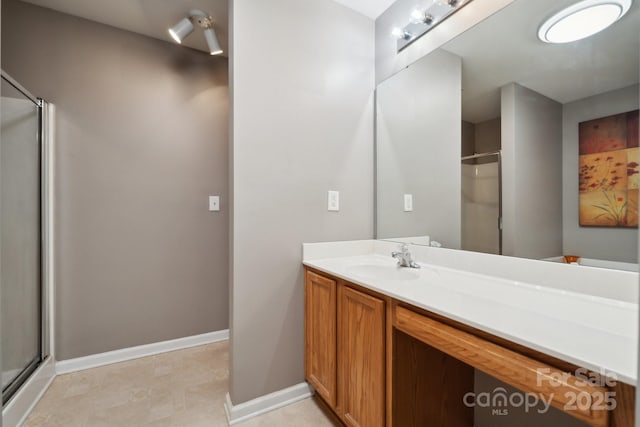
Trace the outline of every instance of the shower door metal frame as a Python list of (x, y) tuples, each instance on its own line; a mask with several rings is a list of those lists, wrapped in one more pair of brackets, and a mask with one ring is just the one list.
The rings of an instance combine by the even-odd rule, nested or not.
[(498, 216), (497, 223), (499, 234), (499, 255), (503, 255), (503, 220), (502, 197), (502, 167), (501, 150), (496, 151), (476, 154), (462, 157), (460, 161), (470, 160), (489, 157), (493, 156), (497, 156), (498, 160)]
[(47, 186), (45, 170), (45, 108), (46, 100), (36, 97), (3, 70), (1, 74), (2, 79), (8, 83), (36, 105), (38, 114), (38, 132), (37, 136), (38, 156), (38, 192), (39, 196), (38, 205), (39, 217), (38, 221), (39, 247), (39, 299), (39, 333), (38, 354), (22, 371), (17, 377), (2, 390), (2, 406), (4, 407), (33, 374), (49, 355), (50, 351), (50, 321), (49, 304), (51, 297), (45, 278), (48, 271), (45, 250), (47, 243), (47, 232), (48, 226), (45, 211), (45, 206), (47, 199)]

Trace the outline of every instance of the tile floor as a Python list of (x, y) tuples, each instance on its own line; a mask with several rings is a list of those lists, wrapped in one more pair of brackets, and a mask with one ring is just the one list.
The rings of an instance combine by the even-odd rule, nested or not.
[[(28, 418), (23, 427), (132, 427), (136, 426), (153, 427), (227, 427), (223, 404), (228, 387), (228, 342), (217, 343), (143, 358), (59, 376), (54, 381)], [(334, 427), (339, 426), (315, 399), (308, 399), (235, 425), (242, 427), (292, 426)]]

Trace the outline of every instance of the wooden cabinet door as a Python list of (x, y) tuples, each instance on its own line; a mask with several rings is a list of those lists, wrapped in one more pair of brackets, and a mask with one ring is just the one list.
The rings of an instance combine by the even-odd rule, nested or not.
[(339, 410), (345, 423), (352, 427), (381, 427), (385, 425), (385, 305), (383, 300), (360, 292), (342, 285), (339, 289), (339, 307), (338, 334), (339, 370)]
[(306, 270), (305, 277), (305, 376), (307, 380), (315, 389), (318, 394), (332, 407), (336, 408), (337, 374), (336, 360), (337, 356), (336, 348), (337, 344), (336, 327), (337, 318), (336, 309), (337, 302), (335, 281)]

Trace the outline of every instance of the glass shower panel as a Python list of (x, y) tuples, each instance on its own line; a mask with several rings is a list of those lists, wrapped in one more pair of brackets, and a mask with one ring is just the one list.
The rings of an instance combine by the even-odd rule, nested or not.
[(1, 91), (0, 204), (0, 265), (1, 309), (2, 393), (4, 403), (37, 366), (41, 359), (41, 205), (40, 148), (40, 121), (38, 105), (7, 81), (3, 75)]
[(501, 254), (500, 205), (500, 157), (498, 153), (486, 155), (476, 155), (462, 159), (462, 228), (461, 232), (462, 249), (472, 251), (495, 254)]

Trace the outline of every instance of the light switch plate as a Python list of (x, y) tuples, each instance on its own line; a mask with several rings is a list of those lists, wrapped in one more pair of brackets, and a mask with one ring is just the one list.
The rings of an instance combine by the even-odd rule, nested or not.
[(404, 197), (404, 211), (407, 212), (412, 212), (413, 210), (413, 198), (412, 194), (405, 194)]
[(209, 196), (209, 211), (220, 211), (220, 197), (218, 196)]
[(328, 191), (328, 211), (339, 211), (339, 191), (330, 191), (332, 190)]

